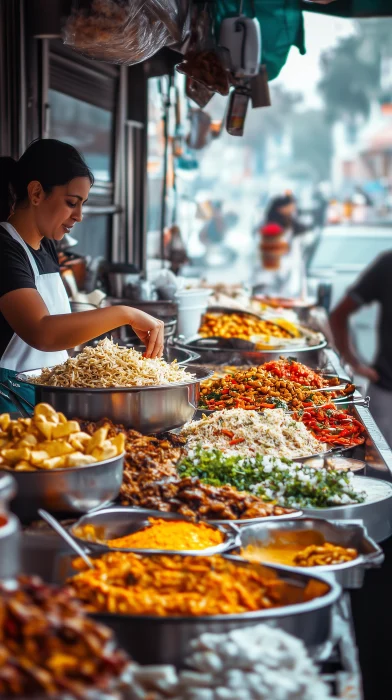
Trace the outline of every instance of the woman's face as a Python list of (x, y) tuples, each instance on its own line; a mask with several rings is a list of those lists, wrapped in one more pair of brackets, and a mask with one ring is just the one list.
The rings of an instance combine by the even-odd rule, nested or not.
[(279, 214), (280, 214), (288, 220), (292, 219), (292, 218), (295, 214), (295, 203), (291, 203), (286, 205), (279, 208)]
[(34, 207), (35, 220), (40, 233), (44, 237), (58, 241), (62, 239), (66, 233), (70, 232), (75, 223), (82, 221), (82, 206), (87, 200), (91, 186), (90, 180), (86, 177), (77, 177), (65, 185), (55, 186), (47, 196), (42, 189), (36, 201), (31, 195), (31, 202)]

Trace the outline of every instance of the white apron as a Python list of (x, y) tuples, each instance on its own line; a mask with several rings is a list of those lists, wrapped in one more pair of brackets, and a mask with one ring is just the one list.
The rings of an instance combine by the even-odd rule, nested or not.
[[(22, 246), (26, 253), (34, 273), (36, 288), (45, 303), (50, 315), (54, 315), (71, 313), (70, 303), (63, 283), (59, 273), (40, 274), (35, 260), (28, 246), (12, 225), (7, 222), (1, 222), (1, 226), (6, 229), (10, 236)], [(68, 358), (67, 350), (55, 352), (43, 352), (27, 345), (21, 338), (14, 334), (9, 343), (0, 361), (0, 367), (17, 372), (53, 366), (65, 362)]]

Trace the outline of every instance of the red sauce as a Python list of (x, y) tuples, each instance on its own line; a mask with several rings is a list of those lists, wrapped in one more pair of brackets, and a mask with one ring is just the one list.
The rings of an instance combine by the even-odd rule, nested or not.
[(8, 521), (7, 521), (6, 517), (0, 515), (0, 527), (2, 527), (6, 525)]

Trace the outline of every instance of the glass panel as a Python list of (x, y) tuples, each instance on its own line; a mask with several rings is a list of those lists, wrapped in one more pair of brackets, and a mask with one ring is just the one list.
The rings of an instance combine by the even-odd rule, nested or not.
[(147, 232), (156, 232), (160, 230), (161, 205), (163, 172), (163, 157), (164, 149), (163, 132), (162, 109), (162, 98), (159, 92), (159, 78), (153, 78), (148, 81), (148, 141), (147, 164), (147, 183), (148, 187), (147, 202)]
[(54, 90), (49, 90), (50, 118), (50, 136), (71, 144), (81, 151), (93, 173), (96, 180), (106, 182), (112, 180), (112, 138), (113, 114), (109, 111), (74, 98), (70, 96)]
[(86, 216), (81, 223), (76, 224), (72, 230), (72, 236), (78, 240), (78, 245), (71, 249), (71, 252), (80, 253), (80, 254), (96, 258), (99, 257), (107, 258), (107, 245), (109, 225), (111, 219), (110, 215), (95, 215), (93, 216)]

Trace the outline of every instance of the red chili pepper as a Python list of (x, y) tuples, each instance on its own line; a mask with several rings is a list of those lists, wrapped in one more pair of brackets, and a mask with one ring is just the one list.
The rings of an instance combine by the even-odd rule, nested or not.
[(245, 438), (235, 438), (229, 442), (229, 445), (236, 445), (241, 443), (245, 441)]

